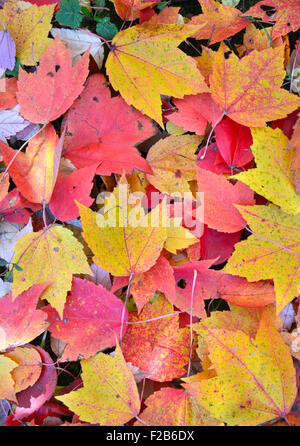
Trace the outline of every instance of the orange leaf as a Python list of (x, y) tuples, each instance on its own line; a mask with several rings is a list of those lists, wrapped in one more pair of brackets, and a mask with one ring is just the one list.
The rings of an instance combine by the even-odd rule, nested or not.
[(216, 55), (213, 64), (213, 72), (210, 78), (210, 85), (212, 93), (212, 97), (222, 110), (226, 114), (232, 119), (246, 126), (261, 127), (265, 126), (266, 122), (285, 117), (294, 110), (298, 108), (300, 104), (300, 98), (280, 88), (283, 80), (286, 74), (283, 67), (284, 61), (284, 46), (274, 48), (270, 48), (262, 51), (253, 51), (248, 55), (240, 59), (232, 52), (226, 60), (222, 46), (221, 46)]
[[(162, 294), (151, 304), (146, 304), (139, 317), (135, 312), (129, 313), (129, 320), (131, 324), (128, 327), (122, 342), (123, 353), (126, 360), (152, 375), (148, 378), (154, 381), (169, 381), (175, 378), (178, 378), (185, 374), (184, 366), (187, 365), (189, 358), (189, 328), (179, 329), (178, 314), (160, 319), (159, 317), (174, 312), (173, 307)], [(141, 322), (141, 321), (157, 318), (159, 319), (147, 322)]]
[(19, 189), (23, 196), (33, 203), (41, 203), (45, 200), (46, 204), (50, 201), (57, 177), (62, 148), (63, 138), (59, 139), (52, 124), (48, 124), (45, 128), (40, 131), (29, 143), (26, 152), (27, 153), (19, 152), (0, 142), (0, 146), (6, 166), (13, 160), (9, 168), (9, 172), (13, 180)]

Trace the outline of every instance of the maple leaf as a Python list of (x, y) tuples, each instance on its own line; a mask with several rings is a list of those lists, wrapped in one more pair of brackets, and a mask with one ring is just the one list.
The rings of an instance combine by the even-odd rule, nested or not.
[[(0, 147), (4, 161), (8, 167), (10, 163), (9, 171), (10, 175), (24, 197), (34, 203), (49, 203), (56, 180), (61, 156), (62, 146), (62, 139), (60, 142), (53, 126), (49, 124), (36, 135), (29, 143), (25, 154), (12, 149), (8, 146), (0, 142)], [(19, 155), (16, 157), (16, 152)]]
[(218, 376), (205, 381), (195, 382), (195, 377), (191, 383), (189, 378), (184, 378), (186, 384), (182, 385), (200, 405), (209, 411), (212, 416), (225, 422), (229, 425), (258, 425), (277, 417), (281, 418), (286, 416), (289, 412), (297, 394), (295, 374), (292, 359), (288, 348), (267, 315), (263, 313), (258, 331), (253, 342), (244, 332), (225, 329), (211, 329), (203, 323), (202, 330), (208, 345), (210, 358), (217, 372)]
[[(89, 197), (93, 184), (93, 180), (95, 173), (96, 165), (75, 170), (69, 175), (65, 177), (61, 175), (59, 175), (57, 180), (49, 203), (49, 207), (53, 215), (60, 221), (67, 221), (75, 219), (80, 215), (75, 200), (89, 207), (93, 203), (93, 199)], [(83, 177), (85, 181), (82, 181)]]
[(188, 182), (196, 179), (195, 161), (196, 157), (195, 153), (202, 139), (198, 136), (194, 135), (171, 135), (164, 139), (159, 141), (151, 147), (147, 155), (147, 160), (153, 171), (153, 175), (147, 175), (148, 181), (160, 191), (171, 195), (180, 192), (182, 195), (190, 190)]
[(269, 126), (264, 128), (252, 129), (253, 143), (251, 149), (255, 157), (256, 168), (240, 173), (233, 177), (252, 187), (250, 188), (282, 208), (285, 213), (296, 214), (300, 213), (300, 196), (296, 193), (293, 182), (293, 174), (291, 170), (291, 166), (294, 150), (287, 151), (288, 139), (280, 129), (271, 129)]
[(224, 233), (216, 231), (204, 225), (203, 233), (198, 243), (192, 246), (187, 248), (188, 257), (192, 261), (199, 260), (200, 256), (202, 260), (215, 259), (214, 265), (220, 264), (227, 260), (231, 255), (234, 249), (234, 245), (239, 241), (241, 237), (241, 233), (240, 231), (233, 233)]
[(204, 222), (209, 227), (222, 232), (236, 232), (244, 228), (245, 224), (245, 221), (234, 204), (247, 205), (254, 205), (254, 200), (253, 193), (249, 187), (238, 182), (234, 185), (229, 182), (225, 177), (215, 174), (207, 170), (197, 167), (197, 173), (198, 191), (204, 193), (205, 206), (204, 209)]
[(294, 131), (291, 139), (289, 143), (288, 148), (294, 150), (294, 156), (292, 162), (292, 167), (296, 192), (299, 194), (300, 192), (300, 117), (299, 117), (294, 127)]
[(47, 401), (51, 398), (55, 390), (57, 382), (57, 375), (55, 366), (49, 354), (39, 346), (35, 346), (27, 345), (27, 347), (37, 350), (40, 356), (40, 362), (42, 366), (41, 374), (35, 384), (21, 391), (16, 394), (17, 406), (14, 412), (15, 419), (19, 420), (29, 416), (40, 409), (44, 404)]
[(196, 66), (196, 62), (177, 48), (180, 42), (193, 34), (197, 27), (186, 25), (155, 25), (144, 23), (119, 32), (112, 41), (112, 49), (106, 61), (106, 70), (111, 84), (115, 90), (119, 90), (126, 102), (134, 106), (163, 126), (161, 114), (161, 94), (169, 95), (181, 98), (185, 95), (207, 92), (208, 88)]
[(214, 259), (207, 260), (188, 262), (174, 267), (174, 276), (177, 284), (176, 291), (176, 297), (174, 298), (168, 296), (168, 300), (172, 302), (176, 307), (190, 314), (190, 310), (186, 310), (191, 308), (191, 299), (193, 292), (193, 282), (195, 271), (197, 271), (196, 281), (194, 287), (194, 294), (193, 315), (199, 317), (206, 317), (205, 306), (204, 300), (216, 297), (219, 281), (222, 276), (222, 272), (208, 269), (214, 263)]
[(274, 287), (270, 281), (249, 282), (244, 278), (236, 276), (227, 275), (225, 274), (220, 280), (217, 293), (219, 297), (235, 305), (250, 308), (259, 308), (269, 304), (275, 301), (275, 296)]
[(14, 271), (14, 280), (12, 286), (13, 298), (35, 284), (46, 282), (50, 282), (49, 287), (42, 293), (42, 298), (47, 300), (58, 312), (62, 316), (67, 293), (71, 288), (72, 274), (89, 273), (90, 269), (85, 256), (83, 252), (83, 248), (79, 241), (74, 237), (71, 231), (60, 226), (54, 226), (49, 229), (30, 234), (26, 234), (16, 243), (15, 248), (16, 253), (12, 261), (17, 264), (23, 269), (20, 271)]
[(15, 361), (3, 355), (0, 355), (0, 399), (8, 399), (12, 401), (16, 401), (15, 391), (14, 389), (15, 383), (12, 377), (11, 372), (19, 365)]
[[(127, 195), (128, 191), (126, 179), (122, 177), (117, 188), (114, 189), (114, 192), (106, 202), (104, 209), (104, 214), (96, 213), (82, 205), (78, 203), (83, 230), (83, 236), (94, 254), (93, 261), (107, 271), (116, 276), (126, 276), (144, 272), (151, 268), (155, 263), (160, 254), (167, 236), (167, 229), (160, 224), (160, 208), (158, 205), (151, 213), (145, 214), (144, 210), (139, 204), (131, 209), (127, 204)], [(155, 220), (156, 224), (152, 225)]]
[(114, 357), (101, 353), (86, 360), (81, 360), (83, 388), (62, 396), (56, 396), (56, 399), (60, 400), (79, 416), (81, 420), (102, 425), (116, 426), (127, 422), (138, 414), (140, 410), (140, 400), (138, 390), (132, 373), (126, 364), (121, 350), (118, 342)]
[(253, 51), (248, 55), (240, 59), (232, 52), (226, 60), (222, 45), (215, 56), (213, 64), (213, 72), (210, 78), (210, 85), (212, 96), (215, 101), (225, 114), (235, 121), (245, 126), (260, 127), (265, 126), (266, 122), (286, 116), (300, 105), (300, 99), (297, 97), (280, 88), (283, 80), (286, 74), (283, 67), (284, 59), (284, 45), (276, 48), (271, 48), (261, 51)]
[(18, 347), (12, 351), (4, 354), (4, 356), (9, 358), (17, 363), (17, 367), (11, 372), (12, 377), (15, 382), (14, 390), (17, 393), (29, 387), (34, 385), (39, 378), (41, 374), (41, 357), (39, 353), (35, 348), (23, 347)]
[[(174, 274), (173, 269), (167, 259), (162, 254), (158, 259), (154, 266), (144, 273), (137, 274), (132, 278), (130, 290), (138, 309), (138, 314), (147, 302), (153, 298), (156, 291), (164, 293), (167, 298), (169, 296), (174, 298), (176, 293)], [(113, 285), (112, 292), (128, 285), (128, 277), (116, 277)]]
[[(245, 16), (261, 18), (264, 21), (275, 21), (275, 24), (271, 30), (271, 35), (272, 39), (289, 33), (292, 31), (298, 31), (300, 21), (299, 0), (262, 0), (257, 3), (245, 12)], [(268, 7), (273, 7), (274, 13), (271, 17), (269, 14), (270, 8), (267, 13), (266, 5)]]
[(262, 279), (273, 279), (275, 288), (277, 311), (278, 313), (295, 297), (300, 293), (299, 281), (300, 273), (300, 264), (299, 260), (300, 254), (300, 224), (298, 215), (289, 215), (274, 207), (262, 206), (256, 206), (248, 207), (238, 206), (239, 210), (241, 214), (246, 220), (253, 232), (248, 239), (240, 242), (235, 245), (235, 250), (223, 271), (228, 273), (245, 277), (250, 281), (258, 281)]
[(54, 337), (64, 341), (67, 345), (60, 360), (61, 362), (72, 361), (76, 361), (80, 356), (86, 359), (96, 354), (98, 351), (113, 347), (116, 343), (116, 339), (119, 339), (121, 325), (126, 324), (128, 315), (127, 310), (121, 300), (116, 297), (100, 285), (96, 285), (92, 283), (75, 277), (73, 281), (71, 292), (67, 298), (63, 314), (63, 318), (59, 319), (57, 311), (49, 306), (42, 309), (47, 313), (49, 325), (48, 329)]
[(3, 92), (1, 88), (0, 91), (0, 110), (5, 109), (10, 109), (14, 107), (18, 103), (16, 98), (17, 86), (17, 79), (15, 78), (5, 78)]
[(13, 300), (11, 292), (0, 299), (0, 352), (7, 351), (15, 347), (28, 343), (44, 331), (48, 325), (46, 315), (40, 310), (36, 310), (36, 306), (39, 296), (44, 292), (48, 285), (47, 283), (37, 285), (33, 285), (29, 290), (25, 291)]
[(54, 11), (54, 5), (48, 5), (40, 6), (32, 5), (26, 9), (21, 9), (16, 2), (6, 2), (0, 12), (0, 29), (6, 29), (11, 35), (16, 45), (16, 55), (22, 64), (29, 65), (35, 65), (39, 60), (41, 55), (46, 49), (51, 41), (48, 37), (48, 34), (51, 28), (51, 22)]
[(240, 17), (241, 11), (228, 5), (225, 5), (213, 0), (199, 0), (203, 13), (200, 15), (194, 16), (190, 22), (190, 24), (197, 25), (203, 25), (203, 28), (198, 31), (193, 37), (197, 39), (209, 39), (209, 43), (212, 44), (223, 40), (237, 33), (246, 27), (247, 23), (249, 23), (247, 19)]
[[(146, 408), (140, 415), (141, 419), (150, 426), (193, 426), (214, 425), (219, 423), (214, 423), (212, 419), (208, 416), (206, 412), (195, 400), (191, 400), (187, 391), (183, 389), (177, 389), (169, 387), (161, 389), (148, 397), (145, 402)], [(138, 421), (133, 425), (138, 426), (144, 425)]]
[(139, 12), (144, 9), (155, 5), (159, 0), (150, 1), (136, 0), (111, 0), (114, 4), (117, 14), (124, 20), (134, 20), (139, 17)]
[(146, 304), (139, 316), (134, 312), (129, 312), (129, 324), (127, 330), (122, 342), (122, 348), (125, 359), (151, 375), (149, 378), (154, 381), (169, 381), (175, 378), (178, 378), (185, 374), (184, 366), (187, 365), (189, 358), (189, 328), (185, 328), (179, 329), (179, 323), (178, 314), (168, 316), (164, 318), (159, 317), (173, 312), (173, 307), (162, 294), (151, 304)]
[(197, 133), (199, 135), (204, 135), (208, 122), (212, 122), (215, 123), (218, 119), (222, 112), (218, 106), (212, 98), (210, 93), (203, 93), (195, 95), (189, 95), (181, 99), (174, 100), (174, 103), (178, 110), (178, 111), (168, 115), (168, 119), (176, 124), (176, 125), (181, 126), (188, 131)]
[(134, 168), (150, 173), (152, 169), (134, 146), (153, 135), (155, 131), (151, 121), (136, 110), (128, 106), (121, 97), (112, 97), (105, 77), (99, 73), (89, 77), (82, 93), (67, 113), (66, 120), (67, 129), (64, 146), (64, 156), (72, 161), (75, 166), (79, 168), (98, 163), (96, 174), (109, 175), (113, 172), (120, 173), (126, 172), (131, 173)]
[(17, 96), (21, 109), (21, 113), (25, 118), (34, 123), (47, 123), (56, 119), (64, 113), (72, 104), (83, 89), (83, 85), (88, 73), (89, 54), (87, 51), (78, 62), (72, 67), (71, 51), (65, 46), (57, 36), (50, 44), (40, 58), (40, 64), (35, 73), (28, 73), (22, 69), (19, 70), (18, 90)]

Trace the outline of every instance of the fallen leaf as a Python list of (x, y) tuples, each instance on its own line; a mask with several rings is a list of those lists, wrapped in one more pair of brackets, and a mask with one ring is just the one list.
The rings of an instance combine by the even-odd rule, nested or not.
[[(87, 51), (78, 62), (72, 67), (71, 51), (67, 49), (57, 36), (50, 44), (40, 58), (40, 64), (35, 73), (28, 73), (22, 69), (19, 70), (18, 90), (17, 96), (21, 109), (21, 113), (24, 118), (34, 123), (47, 123), (56, 119), (66, 112), (83, 89), (83, 85), (88, 73), (89, 54)], [(51, 101), (48, 100), (51, 96)]]
[(89, 273), (90, 269), (83, 251), (83, 248), (79, 241), (74, 237), (71, 231), (60, 226), (52, 226), (51, 228), (30, 234), (26, 234), (16, 243), (15, 248), (16, 253), (13, 259), (22, 269), (21, 271), (14, 271), (14, 279), (12, 287), (12, 293), (14, 298), (34, 284), (46, 282), (50, 282), (49, 287), (42, 293), (42, 298), (47, 300), (58, 312), (62, 316), (67, 293), (71, 288), (72, 274), (80, 274)]
[(132, 373), (126, 365), (122, 352), (118, 343), (114, 357), (101, 353), (91, 358), (81, 361), (83, 385), (83, 387), (66, 395), (55, 397), (60, 400), (79, 416), (82, 421), (108, 426), (116, 426), (127, 422), (138, 414), (140, 410), (140, 402), (138, 390)]
[(94, 355), (101, 350), (116, 346), (116, 340), (120, 338), (121, 327), (123, 327), (122, 333), (125, 333), (128, 316), (128, 312), (121, 300), (116, 297), (100, 285), (96, 285), (92, 283), (78, 278), (74, 278), (71, 291), (67, 298), (64, 308), (63, 317), (60, 319), (56, 310), (48, 306), (44, 307), (43, 311), (47, 312), (49, 325), (48, 329), (55, 338), (62, 340), (67, 343), (66, 347), (60, 360), (61, 362), (76, 361), (83, 356), (86, 359)]
[(140, 24), (119, 32), (112, 41), (113, 48), (106, 61), (106, 70), (111, 84), (115, 90), (119, 90), (126, 102), (152, 118), (162, 126), (161, 107), (161, 94), (170, 95), (181, 98), (185, 95), (207, 92), (208, 88), (196, 66), (196, 62), (177, 49), (180, 42), (193, 34), (198, 26), (182, 25), (152, 25), (147, 23)]

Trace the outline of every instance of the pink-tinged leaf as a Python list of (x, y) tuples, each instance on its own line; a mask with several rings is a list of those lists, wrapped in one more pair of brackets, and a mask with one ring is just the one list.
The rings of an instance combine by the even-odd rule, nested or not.
[(87, 167), (75, 170), (69, 175), (66, 177), (59, 175), (54, 188), (49, 205), (49, 207), (53, 215), (60, 221), (68, 221), (77, 218), (79, 214), (78, 208), (74, 200), (76, 200), (89, 208), (93, 202), (93, 199), (89, 196), (93, 185), (93, 179), (95, 174), (96, 166)]
[(209, 228), (205, 225), (203, 234), (198, 243), (187, 248), (187, 252), (190, 260), (197, 260), (202, 259), (200, 260), (217, 259), (214, 263), (216, 265), (220, 264), (227, 260), (231, 255), (234, 249), (234, 244), (240, 241), (241, 235), (241, 231), (233, 233), (225, 233), (217, 231), (213, 229)]
[(40, 377), (34, 385), (16, 394), (18, 404), (14, 414), (16, 419), (22, 419), (29, 416), (40, 408), (45, 402), (51, 398), (55, 390), (57, 382), (57, 376), (55, 367), (49, 354), (39, 346), (31, 347), (37, 349), (41, 357), (41, 361), (43, 365)]
[(17, 97), (21, 108), (22, 115), (31, 122), (36, 123), (47, 123), (56, 119), (66, 112), (83, 89), (83, 85), (88, 74), (89, 53), (87, 52), (82, 56), (74, 66), (72, 66), (71, 52), (57, 36), (50, 44), (47, 49), (41, 56), (39, 65), (36, 72), (32, 73), (28, 73), (22, 69), (19, 70), (18, 89)]
[(101, 74), (95, 74), (88, 79), (84, 90), (68, 112), (66, 119), (67, 130), (64, 151), (64, 156), (72, 161), (76, 167), (84, 167), (98, 162), (97, 174), (109, 175), (113, 173), (131, 173), (134, 168), (149, 173), (153, 173), (146, 160), (142, 158), (138, 151), (134, 146), (153, 135), (155, 131), (150, 119), (144, 116), (138, 111), (132, 108), (119, 96), (112, 98), (105, 77)]
[[(162, 294), (151, 304), (147, 303), (139, 316), (134, 312), (129, 313), (129, 320), (130, 324), (123, 339), (122, 348), (125, 359), (151, 375), (149, 379), (162, 382), (171, 380), (183, 376), (186, 372), (184, 367), (188, 364), (190, 346), (189, 341), (190, 333), (189, 328), (179, 329), (178, 314), (162, 318), (160, 317), (174, 312), (173, 307)], [(155, 320), (147, 321), (156, 318)]]
[(0, 69), (5, 70), (13, 70), (13, 69), (15, 65), (16, 47), (15, 43), (9, 31), (5, 30), (1, 30), (0, 33)]
[(225, 162), (230, 168), (243, 166), (251, 161), (253, 157), (250, 147), (253, 143), (253, 141), (250, 128), (239, 124), (229, 118), (225, 117), (215, 128), (216, 143), (220, 156), (218, 162)]
[(274, 286), (271, 281), (248, 282), (246, 278), (224, 274), (219, 284), (218, 291), (218, 297), (219, 297), (235, 305), (248, 308), (258, 308), (263, 307), (271, 303), (275, 302), (275, 295)]
[(36, 305), (39, 297), (49, 284), (45, 283), (43, 284), (35, 285), (12, 300), (11, 292), (0, 299), (0, 351), (5, 351), (18, 346), (28, 343), (44, 331), (48, 325), (46, 316), (42, 310), (36, 310)]
[(178, 110), (178, 111), (168, 115), (168, 119), (172, 122), (188, 131), (194, 132), (200, 135), (204, 135), (207, 124), (216, 122), (222, 114), (222, 112), (212, 98), (210, 93), (202, 93), (195, 95), (190, 95), (186, 96), (182, 99), (178, 99), (174, 100), (174, 103)]
[(17, 87), (17, 79), (15, 78), (6, 78), (1, 80), (4, 82), (3, 87), (5, 88), (1, 88), (0, 93), (0, 110), (5, 109), (10, 109), (19, 103), (18, 102), (16, 97)]
[(204, 300), (216, 297), (219, 282), (223, 274), (222, 272), (210, 269), (210, 266), (214, 264), (215, 259), (210, 260), (196, 261), (184, 263), (184, 264), (174, 267), (174, 274), (177, 285), (176, 290), (176, 298), (172, 302), (176, 307), (183, 311), (190, 313), (191, 303), (192, 292), (194, 277), (194, 272), (196, 269), (197, 273), (194, 291), (193, 308), (192, 315), (202, 318), (206, 316)]
[(7, 194), (5, 198), (0, 202), (0, 215), (6, 220), (12, 222), (23, 224), (27, 224), (30, 217), (32, 213), (29, 209), (35, 211), (41, 208), (41, 205), (29, 202), (29, 201), (22, 197), (19, 191), (15, 188)]
[(99, 351), (116, 346), (116, 339), (119, 339), (121, 326), (123, 324), (123, 334), (125, 333), (128, 316), (127, 310), (124, 306), (123, 302), (102, 286), (77, 278), (73, 278), (72, 289), (64, 307), (63, 318), (60, 319), (56, 310), (50, 306), (48, 306), (42, 309), (47, 313), (50, 324), (49, 329), (53, 336), (62, 340), (67, 344), (60, 361), (76, 361), (80, 357), (88, 358), (94, 355)]
[[(158, 291), (164, 293), (167, 298), (175, 298), (176, 294), (175, 282), (173, 269), (167, 259), (161, 255), (154, 266), (144, 273), (134, 275), (131, 284), (131, 293), (134, 299), (138, 309), (138, 314), (147, 302), (154, 297), (155, 292)], [(112, 292), (121, 288), (124, 286), (128, 285), (129, 277), (116, 277), (114, 281)]]
[(244, 228), (246, 222), (234, 205), (235, 204), (246, 205), (254, 205), (254, 193), (248, 186), (238, 181), (234, 186), (225, 177), (217, 175), (204, 169), (197, 167), (197, 173), (198, 191), (204, 193), (204, 200), (205, 204), (204, 211), (204, 222), (209, 227), (216, 230), (229, 233), (236, 232)]

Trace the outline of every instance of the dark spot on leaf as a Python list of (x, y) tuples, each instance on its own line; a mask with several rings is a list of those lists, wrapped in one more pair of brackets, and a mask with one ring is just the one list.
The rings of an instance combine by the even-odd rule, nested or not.
[(56, 247), (52, 249), (56, 252), (60, 251), (59, 250), (59, 249), (60, 248)]
[(48, 72), (47, 75), (48, 76), (52, 78), (54, 77), (54, 74), (52, 72)]
[(26, 280), (23, 276), (21, 280), (23, 282), (25, 282)]
[(142, 130), (143, 126), (143, 125), (140, 121), (136, 122), (138, 123), (138, 130)]
[(99, 100), (95, 95), (93, 98), (93, 102), (94, 101), (98, 103), (99, 101)]
[(120, 395), (118, 394), (116, 394), (116, 398), (120, 398)]
[(143, 284), (142, 280), (141, 282), (140, 280), (138, 283), (139, 286), (142, 286)]
[(59, 66), (61, 65), (55, 65), (55, 71), (58, 72), (61, 67)]
[(180, 170), (178, 170), (180, 169), (176, 170), (175, 175), (176, 178), (181, 178), (182, 175)]
[(185, 280), (183, 279), (181, 279), (177, 284), (177, 286), (183, 289), (185, 288), (187, 284)]
[(291, 25), (289, 21), (287, 24), (287, 26), (289, 26), (290, 28)]
[(225, 59), (229, 59), (229, 58), (232, 53), (232, 51), (228, 51), (224, 53), (224, 55)]

